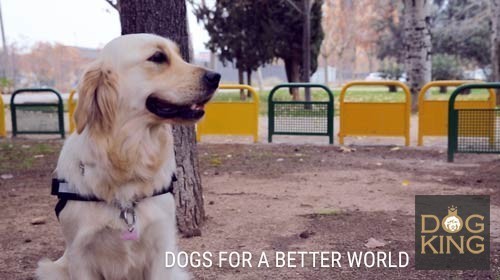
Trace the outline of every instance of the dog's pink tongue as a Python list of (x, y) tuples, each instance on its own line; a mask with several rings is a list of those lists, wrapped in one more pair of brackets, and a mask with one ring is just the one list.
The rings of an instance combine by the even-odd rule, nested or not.
[(137, 229), (135, 229), (131, 232), (127, 231), (129, 230), (124, 230), (121, 235), (121, 238), (124, 240), (130, 240), (135, 241), (139, 239), (139, 234)]

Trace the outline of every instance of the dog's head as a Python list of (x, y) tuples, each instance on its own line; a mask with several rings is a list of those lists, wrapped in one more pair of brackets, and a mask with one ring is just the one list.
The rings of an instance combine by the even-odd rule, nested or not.
[(181, 57), (177, 46), (171, 41), (159, 36), (148, 34), (133, 34), (119, 37), (106, 45), (103, 49), (99, 58), (91, 64), (84, 74), (79, 86), (79, 101), (74, 115), (78, 134), (82, 132), (85, 127), (103, 132), (110, 131), (117, 119), (123, 120), (129, 118), (146, 118), (151, 125), (163, 122), (178, 123), (194, 123), (204, 115), (204, 106), (211, 98), (218, 87), (220, 79), (219, 74), (185, 62)]

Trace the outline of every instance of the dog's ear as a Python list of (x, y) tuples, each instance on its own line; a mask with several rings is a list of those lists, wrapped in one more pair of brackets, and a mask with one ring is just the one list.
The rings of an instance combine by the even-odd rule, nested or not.
[(78, 103), (74, 115), (77, 132), (81, 133), (87, 125), (89, 131), (103, 133), (110, 130), (115, 119), (117, 100), (117, 86), (116, 75), (110, 70), (104, 70), (99, 62), (95, 62), (86, 70), (80, 82), (78, 89)]

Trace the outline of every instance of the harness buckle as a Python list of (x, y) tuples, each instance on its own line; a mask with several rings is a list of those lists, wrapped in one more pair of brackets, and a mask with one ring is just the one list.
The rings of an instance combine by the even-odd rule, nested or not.
[(124, 221), (127, 226), (128, 231), (130, 232), (134, 231), (135, 226), (136, 222), (136, 215), (135, 211), (133, 207), (129, 207), (129, 208), (122, 209), (120, 213), (120, 218)]

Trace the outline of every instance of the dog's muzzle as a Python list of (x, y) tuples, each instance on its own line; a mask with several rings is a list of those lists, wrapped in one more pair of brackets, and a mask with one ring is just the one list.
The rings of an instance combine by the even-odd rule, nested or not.
[(178, 105), (170, 103), (155, 96), (149, 96), (146, 101), (146, 108), (152, 113), (161, 118), (166, 119), (177, 119), (196, 120), (202, 118), (205, 112), (204, 109), (204, 105), (208, 102), (210, 98), (201, 102), (196, 103), (188, 105)]
[(215, 72), (206, 71), (201, 79), (202, 87), (204, 92), (201, 98), (191, 104), (174, 104), (162, 99), (154, 94), (151, 94), (146, 100), (146, 106), (147, 110), (159, 117), (165, 119), (170, 119), (197, 120), (203, 117), (205, 113), (204, 108), (205, 104), (212, 98), (219, 85), (221, 75)]

